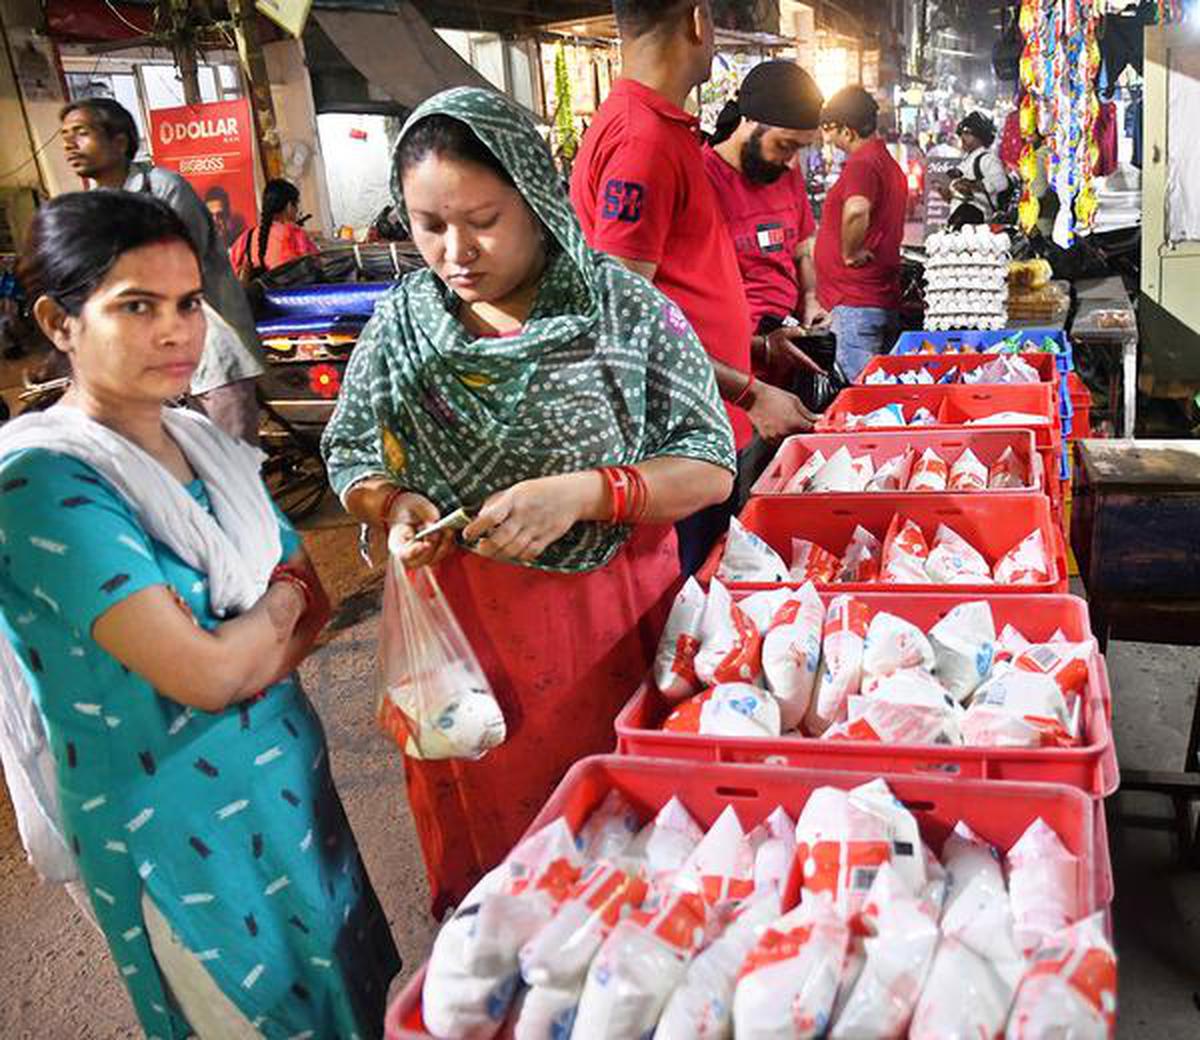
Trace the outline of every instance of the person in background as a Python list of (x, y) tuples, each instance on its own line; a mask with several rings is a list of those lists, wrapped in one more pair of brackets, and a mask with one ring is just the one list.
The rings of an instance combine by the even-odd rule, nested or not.
[(839, 178), (826, 197), (816, 242), (815, 257), (819, 300), (831, 313), (839, 366), (847, 379), (853, 380), (873, 356), (889, 351), (898, 331), (900, 294), (900, 247), (903, 240), (908, 191), (905, 175), (877, 133), (878, 103), (862, 86), (849, 86), (833, 96), (822, 109), (821, 124), (826, 142), (844, 152), (847, 157)]
[(755, 328), (767, 349), (763, 368), (774, 370), (769, 333), (783, 327), (785, 320), (799, 319), (797, 334), (828, 324), (828, 316), (817, 299), (813, 250), (817, 227), (808, 196), (804, 171), (796, 160), (818, 138), (822, 96), (813, 78), (792, 61), (776, 60), (756, 65), (746, 76), (736, 100), (728, 103), (718, 119), (716, 132), (704, 150), (704, 164), (732, 237)]
[(311, 238), (298, 223), (300, 195), (297, 187), (285, 179), (274, 179), (267, 182), (262, 195), (260, 223), (244, 231), (230, 249), (230, 261), (239, 278), (244, 282), (262, 272), (273, 269), (305, 255), (317, 254), (319, 250)]
[[(322, 725), (295, 674), (329, 617), (329, 603), (295, 531), (272, 503), (260, 479), (260, 452), (222, 433), (203, 414), (167, 405), (185, 391), (204, 350), (201, 267), (190, 231), (166, 204), (150, 195), (102, 190), (61, 195), (38, 211), (20, 269), (40, 327), (71, 365), (72, 387), (49, 411), (19, 417), (0, 428), (0, 525), (13, 551), (0, 562), (0, 749), (27, 851), (42, 875), (77, 887), (99, 925), (146, 1036), (214, 1040), (381, 1035), (388, 985), (401, 966), (386, 918), (372, 888), (333, 782)], [(13, 756), (12, 733), (23, 735)]]
[[(734, 465), (733, 441), (705, 352), (679, 309), (644, 279), (589, 248), (559, 183), (549, 150), (534, 124), (516, 103), (491, 90), (461, 88), (436, 95), (411, 114), (397, 144), (393, 180), (426, 268), (406, 276), (379, 304), (358, 342), (322, 445), (332, 486), (357, 519), (390, 530), (389, 546), (407, 567), (431, 565), (507, 719), (507, 741), (477, 761), (405, 761), (407, 793), (425, 859), (436, 917), (461, 900), (477, 880), (506, 856), (569, 767), (582, 756), (612, 750), (614, 718), (650, 663), (681, 573), (672, 523), (730, 495)], [(415, 542), (417, 531), (465, 506), (474, 518), (458, 543), (452, 530)]]
[(1002, 161), (992, 147), (996, 137), (995, 124), (982, 112), (974, 111), (961, 121), (957, 130), (962, 144), (964, 160), (960, 171), (962, 175), (951, 182), (946, 197), (958, 202), (950, 216), (948, 226), (952, 228), (989, 223), (996, 214), (1002, 197), (1009, 190), (1010, 182)]
[(205, 193), (203, 201), (212, 216), (217, 233), (223, 247), (228, 249), (246, 228), (246, 222), (243, 216), (232, 209), (232, 204), (227, 190), (218, 184), (209, 188)]
[[(697, 119), (683, 109), (690, 93), (709, 78), (714, 52), (714, 28), (709, 0), (614, 0), (613, 6), (622, 43), (622, 73), (585, 134), (572, 172), (571, 200), (589, 244), (645, 277), (679, 306), (707, 351), (732, 427), (739, 454), (739, 484), (730, 500), (680, 524), (680, 550), (685, 573), (698, 568), (770, 456), (769, 446), (792, 434), (811, 430), (815, 418), (795, 395), (757, 379), (752, 370), (752, 322), (733, 245), (705, 169)], [(771, 333), (771, 350), (796, 351), (787, 331)]]
[(243, 289), (233, 271), (210, 212), (185, 179), (173, 172), (152, 165), (134, 164), (139, 137), (132, 115), (116, 101), (104, 97), (69, 102), (60, 112), (61, 129), (67, 161), (75, 173), (100, 187), (149, 194), (165, 201), (185, 223), (201, 258), (205, 298), (220, 320), (209, 319), (203, 360), (191, 379), (190, 391), (213, 421), (225, 431), (252, 444), (258, 444), (258, 409), (255, 381), (264, 371), (253, 315)]

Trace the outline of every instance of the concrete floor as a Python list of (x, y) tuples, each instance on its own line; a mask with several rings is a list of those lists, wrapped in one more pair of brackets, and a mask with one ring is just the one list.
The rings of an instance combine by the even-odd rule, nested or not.
[[(372, 682), (379, 585), (359, 565), (351, 529), (327, 523), (305, 536), (312, 554), (341, 607), (334, 632), (303, 667), (304, 684), (325, 722), (335, 777), (364, 856), (406, 962), (404, 978), (424, 960), (435, 930), (425, 911), (427, 894), (414, 834), (404, 810), (402, 764), (374, 727)], [(96, 1040), (140, 1035), (100, 934), (94, 932), (60, 889), (40, 885), (25, 863), (6, 796), (0, 801), (0, 1039)], [(1170, 814), (1166, 801), (1117, 795), (1109, 806), (1117, 892), (1114, 910), (1120, 967), (1120, 1037), (1159, 1040), (1200, 1037), (1200, 874), (1175, 867), (1171, 839), (1163, 832), (1120, 826), (1119, 816), (1129, 813)], [(1109, 656), (1120, 760), (1128, 768), (1168, 768), (1181, 764), (1200, 664), (1200, 649), (1114, 643)]]

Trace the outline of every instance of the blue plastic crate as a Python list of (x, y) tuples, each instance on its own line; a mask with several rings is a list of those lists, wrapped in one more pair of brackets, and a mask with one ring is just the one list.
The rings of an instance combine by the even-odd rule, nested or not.
[(1017, 333), (1025, 338), (1040, 341), (1048, 338), (1053, 340), (1058, 348), (1057, 365), (1063, 373), (1073, 370), (1073, 355), (1071, 343), (1066, 333), (1061, 330), (1045, 328), (1026, 329), (1009, 329), (996, 331), (962, 330), (937, 332), (927, 331), (908, 331), (901, 333), (891, 353), (900, 356), (920, 353), (925, 343), (932, 343), (938, 353), (943, 353), (948, 345), (971, 347), (981, 351)]

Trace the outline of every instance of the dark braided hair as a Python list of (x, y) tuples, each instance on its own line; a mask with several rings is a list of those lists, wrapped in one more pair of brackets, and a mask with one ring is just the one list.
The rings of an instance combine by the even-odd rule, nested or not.
[(266, 268), (266, 256), (271, 227), (276, 217), (284, 211), (290, 204), (299, 202), (300, 195), (297, 186), (284, 179), (272, 179), (267, 182), (263, 190), (261, 220), (258, 230), (258, 268)]

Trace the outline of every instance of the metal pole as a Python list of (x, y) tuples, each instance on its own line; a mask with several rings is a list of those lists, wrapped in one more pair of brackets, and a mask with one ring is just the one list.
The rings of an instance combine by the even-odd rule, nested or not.
[(257, 34), (256, 12), (252, 0), (229, 0), (229, 9), (233, 22), (243, 78), (248, 87), (257, 135), (262, 166), (267, 179), (281, 178), (283, 173), (282, 152), (265, 59)]

